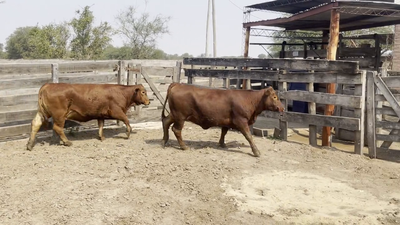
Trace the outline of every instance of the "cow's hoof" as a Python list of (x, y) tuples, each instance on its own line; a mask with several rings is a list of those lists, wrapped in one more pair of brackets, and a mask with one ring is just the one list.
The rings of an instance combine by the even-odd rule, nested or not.
[(260, 155), (261, 155), (259, 151), (255, 151), (254, 153), (253, 151), (254, 157), (260, 157)]
[(227, 148), (226, 144), (224, 143), (220, 143), (220, 147), (223, 148)]
[(162, 141), (161, 145), (163, 149), (166, 147), (166, 142), (164, 141)]
[(181, 146), (181, 149), (184, 150), (188, 150), (190, 148), (187, 146)]
[(33, 147), (33, 145), (31, 144), (27, 144), (27, 150), (32, 151)]
[(66, 141), (68, 142), (64, 142), (64, 145), (67, 146), (72, 146), (72, 142), (70, 141)]
[(99, 137), (100, 142), (101, 141), (104, 141), (105, 139), (105, 137)]

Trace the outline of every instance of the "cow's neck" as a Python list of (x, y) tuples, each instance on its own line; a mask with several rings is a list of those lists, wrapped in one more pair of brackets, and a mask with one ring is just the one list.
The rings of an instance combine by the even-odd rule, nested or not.
[(264, 106), (263, 102), (265, 97), (264, 92), (263, 90), (259, 90), (261, 91), (256, 91), (255, 90), (254, 95), (251, 99), (253, 99), (252, 104), (253, 102), (253, 113), (251, 116), (250, 120), (254, 122), (259, 114), (264, 110)]

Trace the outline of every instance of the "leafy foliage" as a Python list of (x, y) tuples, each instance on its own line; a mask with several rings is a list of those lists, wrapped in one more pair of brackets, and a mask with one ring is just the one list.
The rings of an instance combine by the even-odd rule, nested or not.
[(103, 22), (97, 27), (93, 27), (94, 19), (93, 12), (91, 11), (89, 6), (85, 6), (82, 12), (78, 10), (77, 13), (78, 17), (73, 19), (70, 24), (74, 32), (74, 36), (71, 42), (71, 53), (73, 58), (80, 59), (96, 59), (100, 58), (102, 54), (105, 49), (109, 44), (111, 40), (112, 33), (112, 29), (107, 22)]
[(119, 27), (117, 31), (120, 34), (124, 40), (124, 45), (131, 48), (132, 54), (132, 58), (137, 59), (146, 59), (151, 58), (158, 54), (157, 58), (161, 56), (160, 52), (156, 52), (156, 40), (162, 35), (168, 33), (168, 23), (171, 17), (164, 17), (158, 14), (155, 18), (150, 18), (150, 16), (147, 12), (139, 14), (137, 8), (130, 6), (116, 17)]

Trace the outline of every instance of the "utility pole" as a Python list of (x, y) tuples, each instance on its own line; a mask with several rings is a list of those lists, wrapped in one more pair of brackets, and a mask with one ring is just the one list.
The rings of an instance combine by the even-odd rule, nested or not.
[(210, 5), (211, 0), (208, 0), (208, 6), (207, 15), (206, 30), (206, 40), (205, 53), (205, 57), (208, 57), (208, 37), (209, 35), (208, 36), (209, 25), (210, 11), (210, 7), (211, 3)]
[[(212, 16), (213, 34), (213, 57), (215, 57), (217, 56), (216, 45), (217, 47), (216, 40), (216, 21), (215, 12), (216, 12), (215, 8), (215, 4), (214, 0), (208, 0), (207, 22), (206, 27), (206, 42), (205, 53), (205, 57), (208, 57), (208, 35), (209, 26), (210, 10), (210, 5), (212, 9)], [(213, 78), (209, 78), (209, 86), (211, 87), (213, 82)]]

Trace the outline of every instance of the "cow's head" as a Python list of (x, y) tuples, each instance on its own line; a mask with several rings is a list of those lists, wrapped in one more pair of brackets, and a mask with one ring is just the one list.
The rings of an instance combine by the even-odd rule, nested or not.
[(266, 110), (283, 112), (284, 111), (284, 107), (280, 100), (279, 99), (275, 91), (272, 87), (267, 87), (269, 88), (264, 89), (264, 97), (265, 95), (264, 107)]
[(136, 103), (138, 105), (142, 104), (147, 105), (151, 104), (150, 103), (150, 101), (147, 95), (147, 92), (143, 85), (140, 85), (136, 87), (134, 97), (134, 103)]

